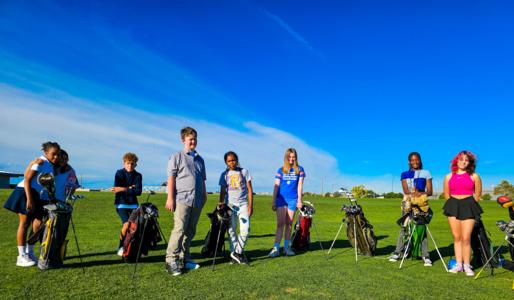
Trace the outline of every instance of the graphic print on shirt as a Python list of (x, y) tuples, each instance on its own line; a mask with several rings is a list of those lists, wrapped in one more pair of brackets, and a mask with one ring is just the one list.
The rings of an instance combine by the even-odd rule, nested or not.
[(229, 176), (228, 182), (228, 186), (229, 190), (241, 190), (241, 179), (240, 174), (239, 172)]

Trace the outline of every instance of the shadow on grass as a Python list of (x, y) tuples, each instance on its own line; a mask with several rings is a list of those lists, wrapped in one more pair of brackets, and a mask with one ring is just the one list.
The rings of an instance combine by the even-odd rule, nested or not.
[[(92, 253), (86, 253), (81, 255), (82, 258), (97, 256), (110, 255), (115, 255), (117, 251), (113, 251), (115, 250), (111, 251), (108, 251)], [(66, 256), (66, 260), (79, 258), (78, 254), (76, 255), (70, 256)]]

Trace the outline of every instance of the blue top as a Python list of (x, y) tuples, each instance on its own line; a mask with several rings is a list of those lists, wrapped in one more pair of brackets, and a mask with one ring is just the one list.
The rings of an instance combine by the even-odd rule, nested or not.
[(135, 188), (130, 188), (125, 192), (119, 192), (115, 194), (115, 205), (119, 208), (127, 208), (122, 205), (137, 205), (138, 204), (137, 197), (142, 194), (142, 175), (135, 170), (132, 172), (127, 172), (124, 168), (116, 171), (114, 186), (119, 187), (129, 187), (135, 184)]
[(298, 199), (298, 184), (299, 178), (306, 176), (303, 167), (299, 166), (299, 173), (295, 175), (294, 168), (291, 168), (289, 173), (285, 174), (283, 172), (282, 167), (278, 169), (277, 173), (275, 178), (280, 180), (279, 190), (277, 196), (278, 199)]
[(417, 191), (421, 192), (425, 192), (427, 180), (432, 179), (430, 172), (427, 170), (411, 170), (413, 169), (401, 173), (401, 180), (405, 180), (407, 181), (407, 185), (410, 189), (413, 187), (415, 187)]

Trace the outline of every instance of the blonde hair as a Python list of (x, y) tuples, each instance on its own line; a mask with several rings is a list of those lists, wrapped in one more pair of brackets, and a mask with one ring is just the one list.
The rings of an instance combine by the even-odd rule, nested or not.
[(196, 139), (197, 138), (197, 134), (196, 130), (190, 127), (185, 127), (181, 129), (181, 139), (184, 141), (186, 137), (187, 136), (191, 135), (192, 136)]
[(297, 151), (293, 148), (288, 148), (285, 153), (284, 158), (284, 164), (282, 170), (284, 174), (287, 173), (289, 173), (291, 167), (289, 163), (289, 156), (292, 152), (295, 156), (295, 161), (293, 166), (295, 174), (299, 174), (300, 171), (298, 163), (298, 158)]

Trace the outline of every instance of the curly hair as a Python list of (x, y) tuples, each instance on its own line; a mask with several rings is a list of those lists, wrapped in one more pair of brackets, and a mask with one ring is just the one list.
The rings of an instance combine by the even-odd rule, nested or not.
[(138, 158), (136, 154), (129, 152), (125, 154), (124, 153), (123, 160), (124, 162), (128, 161), (129, 162), (137, 163), (138, 162)]
[(475, 173), (476, 165), (477, 158), (476, 155), (469, 151), (465, 150), (461, 151), (452, 159), (450, 167), (452, 173), (456, 173), (458, 170), (458, 162), (460, 157), (465, 155), (468, 159), (469, 163), (466, 169), (466, 172), (471, 175), (471, 174)]
[(60, 145), (56, 142), (47, 141), (41, 145), (41, 149), (43, 152), (47, 152), (49, 149), (54, 148), (59, 151), (61, 150)]

